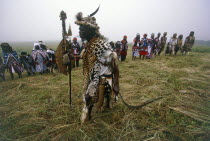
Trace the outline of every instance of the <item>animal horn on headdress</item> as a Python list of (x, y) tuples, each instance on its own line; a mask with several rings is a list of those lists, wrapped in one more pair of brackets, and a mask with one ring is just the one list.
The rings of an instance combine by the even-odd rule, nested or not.
[(90, 17), (94, 16), (98, 11), (100, 7), (100, 4), (99, 6), (91, 15), (90, 13)]

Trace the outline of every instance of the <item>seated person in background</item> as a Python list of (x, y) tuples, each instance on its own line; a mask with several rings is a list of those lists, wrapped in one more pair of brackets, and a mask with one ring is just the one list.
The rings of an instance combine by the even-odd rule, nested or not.
[(24, 68), (27, 72), (28, 75), (32, 75), (33, 74), (34, 76), (35, 72), (34, 66), (31, 62), (31, 60), (30, 56), (27, 55), (27, 52), (21, 52), (21, 55), (19, 59), (20, 61), (20, 63)]

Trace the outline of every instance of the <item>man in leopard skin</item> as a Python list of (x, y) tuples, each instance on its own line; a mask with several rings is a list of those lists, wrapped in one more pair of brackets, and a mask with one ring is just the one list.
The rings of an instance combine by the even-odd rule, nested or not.
[(79, 25), (79, 32), (81, 39), (87, 41), (87, 46), (85, 51), (83, 55), (83, 61), (84, 89), (84, 105), (81, 116), (81, 123), (85, 123), (87, 121), (91, 119), (91, 112), (95, 103), (96, 105), (96, 110), (101, 111), (103, 104), (105, 98), (106, 100), (105, 108), (111, 108), (111, 96), (114, 96), (117, 101), (117, 96), (119, 92), (119, 76), (118, 61), (117, 56), (110, 45), (103, 36), (99, 33), (99, 26), (97, 25), (95, 17), (93, 17), (97, 12), (99, 7), (94, 13), (87, 17), (83, 17), (82, 13), (80, 11), (76, 16), (76, 24)]

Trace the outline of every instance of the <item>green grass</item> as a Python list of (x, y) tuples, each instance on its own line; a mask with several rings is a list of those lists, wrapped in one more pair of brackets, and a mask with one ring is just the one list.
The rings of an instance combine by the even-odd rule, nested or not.
[[(119, 64), (120, 68), (120, 91), (129, 104), (137, 105), (147, 100), (161, 96), (165, 97), (164, 98), (145, 107), (135, 110), (127, 108), (120, 100), (114, 105), (112, 110), (106, 110), (100, 113), (92, 113), (93, 119), (84, 125), (80, 125), (80, 116), (83, 102), (82, 99), (83, 92), (82, 85), (83, 80), (82, 73), (82, 67), (72, 70), (72, 88), (73, 106), (69, 106), (68, 85), (68, 80), (67, 76), (57, 73), (32, 76), (28, 77), (25, 72), (23, 78), (19, 79), (16, 74), (14, 82), (10, 78), (7, 71), (6, 76), (7, 82), (0, 81), (0, 140), (19, 140), (23, 141), (32, 140), (87, 140), (152, 140), (161, 140), (179, 141), (183, 140), (208, 141), (210, 138), (210, 125), (209, 121), (210, 113), (210, 104), (209, 100), (210, 96), (210, 63), (210, 54), (205, 51), (198, 51), (194, 50), (190, 55), (184, 56), (180, 55), (176, 56), (164, 56), (162, 55), (150, 60), (139, 60), (131, 61), (130, 50), (126, 61)], [(208, 50), (207, 47), (203, 50)]]
[(192, 49), (193, 52), (206, 53), (210, 53), (210, 47), (208, 46), (194, 46)]

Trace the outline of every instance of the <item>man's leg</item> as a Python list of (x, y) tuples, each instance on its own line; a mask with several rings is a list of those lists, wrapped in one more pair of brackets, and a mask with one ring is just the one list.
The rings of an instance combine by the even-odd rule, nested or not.
[(102, 81), (100, 85), (99, 83), (98, 99), (98, 100), (96, 104), (96, 111), (98, 112), (102, 111), (102, 107), (104, 103), (104, 93), (105, 87), (103, 83), (102, 85)]
[(83, 100), (84, 100), (85, 103), (82, 111), (81, 118), (81, 122), (82, 124), (86, 122), (91, 119), (91, 112), (94, 104), (91, 102), (92, 98), (91, 96), (87, 95), (85, 95)]
[(106, 108), (111, 109), (112, 107), (111, 99), (112, 95), (112, 86), (111, 88), (112, 84), (112, 78), (106, 78), (107, 82), (105, 84), (105, 90), (106, 104)]
[(79, 67), (79, 60), (76, 61), (76, 66)]
[(143, 55), (142, 60), (146, 59), (145, 58), (145, 55)]

